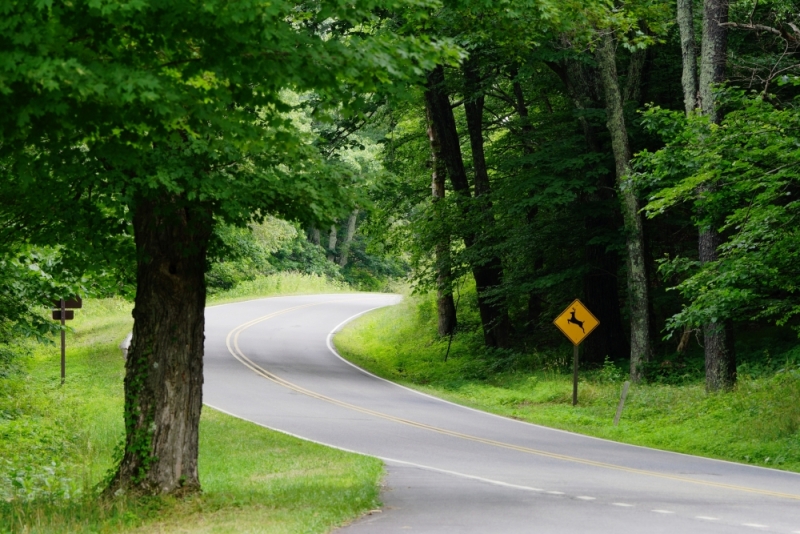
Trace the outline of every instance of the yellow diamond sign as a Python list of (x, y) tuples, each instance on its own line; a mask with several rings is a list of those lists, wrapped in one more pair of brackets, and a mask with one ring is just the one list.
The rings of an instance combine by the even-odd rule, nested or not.
[(553, 322), (561, 331), (576, 346), (580, 344), (600, 323), (592, 314), (580, 300), (576, 299), (573, 303), (568, 306)]

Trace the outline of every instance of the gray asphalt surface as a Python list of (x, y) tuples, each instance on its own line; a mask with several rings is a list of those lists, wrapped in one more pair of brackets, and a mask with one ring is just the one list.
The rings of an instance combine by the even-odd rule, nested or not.
[(800, 475), (631, 446), (537, 426), (468, 409), (403, 388), (368, 374), (339, 358), (331, 347), (331, 334), (348, 320), (367, 310), (396, 303), (398, 296), (376, 294), (343, 294), (270, 298), (207, 308), (204, 403), (238, 417), (321, 443), (382, 458), (387, 466), (382, 511), (365, 517), (341, 530), (347, 534), (407, 532), (454, 533), (518, 532), (545, 533), (683, 533), (777, 532), (800, 534)]

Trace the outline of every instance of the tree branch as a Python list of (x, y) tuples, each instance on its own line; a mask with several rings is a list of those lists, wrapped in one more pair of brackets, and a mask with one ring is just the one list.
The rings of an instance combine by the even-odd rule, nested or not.
[(724, 23), (718, 25), (727, 27), (752, 31), (765, 31), (776, 35), (786, 40), (794, 42), (800, 41), (797, 35), (794, 35), (784, 30), (769, 26), (760, 24), (746, 24), (731, 22)]

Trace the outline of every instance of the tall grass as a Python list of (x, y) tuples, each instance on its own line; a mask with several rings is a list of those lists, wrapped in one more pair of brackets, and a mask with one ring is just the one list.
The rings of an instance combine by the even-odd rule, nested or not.
[(653, 383), (631, 386), (620, 426), (614, 427), (612, 422), (626, 373), (609, 361), (602, 369), (581, 373), (578, 407), (571, 406), (572, 378), (565, 370), (571, 351), (564, 351), (563, 361), (556, 357), (531, 351), (526, 354), (479, 351), (474, 332), (455, 336), (448, 355), (448, 340), (436, 337), (435, 303), (430, 296), (410, 297), (399, 305), (374, 311), (347, 326), (333, 340), (343, 357), (379, 375), (450, 400), (498, 414), (575, 432), (641, 445), (800, 472), (800, 368), (790, 363), (773, 372), (756, 374), (741, 373), (738, 387), (730, 393), (707, 394), (701, 380), (689, 380), (679, 385)]
[(282, 295), (349, 292), (354, 290), (347, 283), (340, 281), (333, 280), (327, 277), (311, 274), (305, 274), (294, 272), (280, 272), (271, 275), (259, 277), (253, 280), (241, 282), (231, 289), (211, 294), (208, 301), (214, 304), (226, 302), (232, 302), (252, 298)]

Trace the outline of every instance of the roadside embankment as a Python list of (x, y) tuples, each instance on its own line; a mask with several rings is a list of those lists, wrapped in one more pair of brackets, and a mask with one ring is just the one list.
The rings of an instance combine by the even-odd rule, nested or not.
[(379, 376), (451, 401), (501, 415), (574, 432), (655, 448), (800, 472), (800, 368), (789, 359), (772, 372), (749, 373), (745, 366), (740, 367), (738, 386), (730, 393), (707, 394), (701, 377), (688, 377), (672, 384), (655, 381), (631, 386), (619, 427), (613, 421), (626, 373), (609, 360), (601, 369), (581, 372), (578, 407), (571, 406), (572, 376), (567, 370), (572, 348), (564, 347), (564, 359), (552, 354), (481, 351), (474, 333), (457, 334), (452, 341), (436, 336), (435, 302), (428, 296), (413, 296), (396, 306), (373, 311), (346, 326), (334, 339), (337, 349), (343, 357)]

